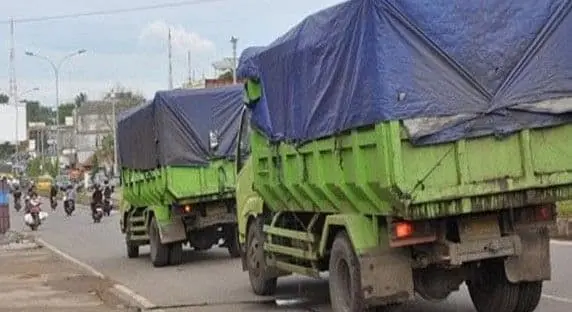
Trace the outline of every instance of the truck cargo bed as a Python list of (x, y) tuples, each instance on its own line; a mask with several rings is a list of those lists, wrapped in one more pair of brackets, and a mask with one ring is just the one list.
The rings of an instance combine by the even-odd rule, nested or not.
[(211, 162), (208, 166), (186, 167), (180, 167), (170, 166), (148, 171), (122, 170), (123, 197), (134, 206), (139, 207), (154, 205), (167, 205), (176, 201), (195, 202), (201, 202), (234, 197), (235, 174), (233, 161), (227, 160), (217, 160)]
[(445, 216), (523, 206), (572, 198), (572, 125), (568, 124), (560, 126), (524, 130), (503, 139), (489, 136), (460, 140), (453, 143), (422, 146), (412, 146), (397, 120), (352, 130), (334, 137), (314, 141), (301, 147), (284, 144), (273, 145), (258, 131), (252, 131), (252, 153), (255, 176), (254, 187), (263, 197), (270, 210), (317, 211), (328, 213), (355, 213), (389, 215), (411, 219), (435, 218)]

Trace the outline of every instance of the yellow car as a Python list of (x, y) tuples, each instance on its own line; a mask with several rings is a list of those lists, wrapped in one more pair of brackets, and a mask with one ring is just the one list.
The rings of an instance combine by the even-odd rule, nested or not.
[(52, 177), (48, 175), (44, 175), (37, 178), (36, 189), (39, 195), (40, 194), (49, 194), (53, 181)]

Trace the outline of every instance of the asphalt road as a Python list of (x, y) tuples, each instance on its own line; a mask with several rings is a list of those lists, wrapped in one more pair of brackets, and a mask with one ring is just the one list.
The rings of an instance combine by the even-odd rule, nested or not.
[[(241, 311), (328, 311), (327, 281), (293, 277), (280, 279), (276, 298), (257, 297), (251, 293), (247, 274), (241, 270), (240, 260), (230, 258), (226, 249), (217, 248), (204, 252), (186, 251), (184, 264), (176, 267), (153, 268), (148, 258), (148, 248), (142, 248), (140, 259), (127, 259), (122, 235), (119, 230), (119, 215), (104, 218), (101, 224), (94, 225), (86, 209), (78, 209), (75, 215), (70, 218), (65, 217), (60, 204), (55, 214), (51, 214), (44, 224), (39, 228), (38, 234), (46, 241), (72, 256), (92, 266), (106, 275), (125, 285), (169, 312), (188, 311), (189, 307), (198, 312)], [(553, 280), (545, 284), (543, 299), (537, 311), (542, 312), (572, 312), (572, 245), (552, 244)], [(432, 303), (421, 301), (412, 303), (402, 310), (412, 312), (475, 312), (467, 292), (463, 287), (460, 292), (453, 294), (446, 302)], [(12, 228), (18, 230), (23, 228), (23, 214), (11, 210)], [(44, 204), (44, 209), (49, 209), (48, 205)]]

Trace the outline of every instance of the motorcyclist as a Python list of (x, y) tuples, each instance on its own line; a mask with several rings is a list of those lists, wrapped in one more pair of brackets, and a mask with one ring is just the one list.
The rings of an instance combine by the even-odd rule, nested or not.
[(55, 200), (56, 202), (57, 200), (57, 196), (58, 192), (57, 185), (54, 183), (52, 183), (50, 190), (50, 204), (53, 205)]
[(66, 190), (66, 194), (67, 200), (69, 204), (72, 208), (75, 207), (76, 193), (76, 191), (73, 185), (69, 185)]
[(105, 179), (104, 183), (103, 196), (106, 204), (109, 204), (111, 199), (111, 196), (113, 191), (111, 185), (109, 185), (109, 181)]
[(94, 186), (94, 190), (92, 195), (91, 206), (92, 214), (95, 214), (96, 205), (98, 204), (102, 204), (103, 200), (103, 193), (101, 188), (99, 184), (97, 184)]
[(27, 199), (28, 203), (24, 208), (25, 213), (29, 213), (31, 208), (35, 206), (39, 206), (40, 205), (40, 201), (38, 195), (34, 193), (33, 195), (27, 195), (26, 197), (26, 201)]
[(20, 201), (22, 194), (22, 192), (19, 185), (15, 183), (13, 192), (14, 200), (15, 202)]
[(28, 195), (32, 198), (36, 196), (37, 196), (36, 187), (34, 181), (30, 181), (30, 184), (28, 190)]

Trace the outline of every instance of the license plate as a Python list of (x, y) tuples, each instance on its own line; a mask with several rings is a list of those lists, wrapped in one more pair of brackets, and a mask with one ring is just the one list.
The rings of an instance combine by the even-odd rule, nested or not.
[(459, 229), (461, 240), (473, 240), (483, 238), (500, 237), (500, 230), (498, 218), (497, 216), (477, 216), (475, 217), (469, 217), (459, 222)]

